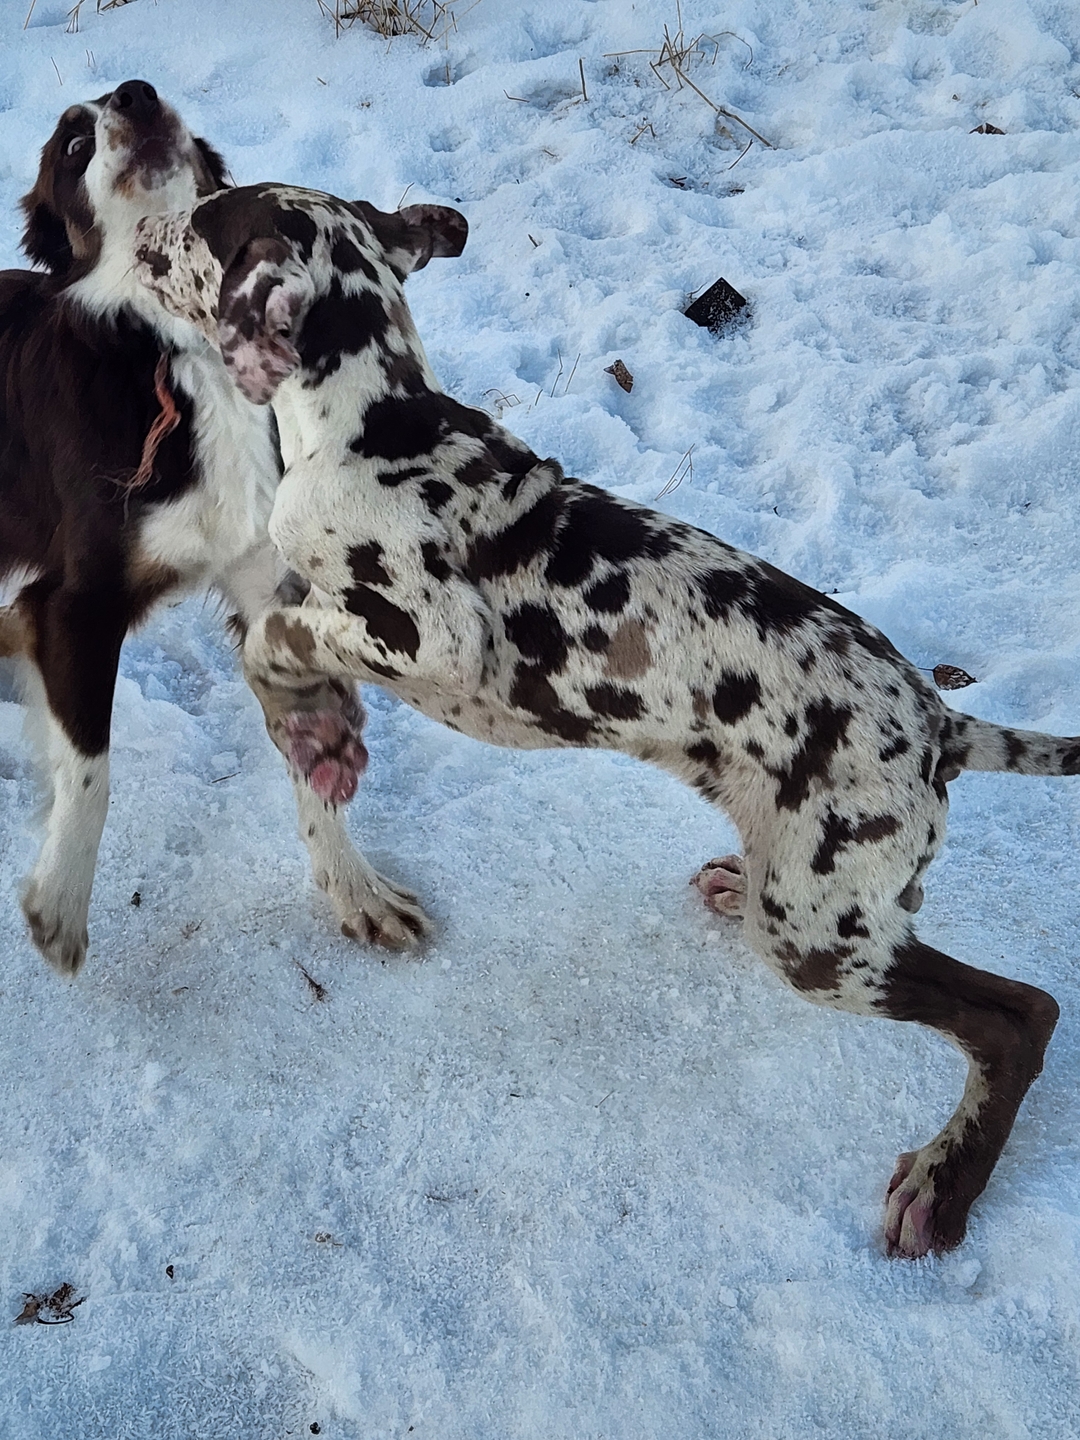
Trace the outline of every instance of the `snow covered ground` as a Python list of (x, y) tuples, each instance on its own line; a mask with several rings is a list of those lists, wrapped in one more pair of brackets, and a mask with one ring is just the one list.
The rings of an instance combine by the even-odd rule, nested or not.
[[(25, 937), (16, 890), (34, 855), (34, 781), (9, 678), (0, 682), (0, 1312), (69, 1281), (86, 1300), (57, 1331), (0, 1323), (0, 1435), (11, 1440), (266, 1440), (317, 1433), (339, 1440), (657, 1440), (661, 1437), (1074, 1437), (1080, 1429), (1080, 1016), (1080, 784), (970, 775), (954, 786), (951, 838), (931, 873), (921, 932), (955, 956), (1046, 986), (1064, 1007), (1050, 1055), (960, 1251), (940, 1261), (890, 1263), (880, 1251), (881, 1198), (894, 1156), (933, 1134), (959, 1095), (962, 1061), (929, 1033), (820, 1011), (783, 988), (686, 886), (699, 863), (735, 844), (730, 827), (670, 779), (616, 756), (488, 751), (370, 692), (371, 768), (351, 821), (372, 859), (419, 890), (441, 927), (422, 959), (368, 953), (336, 935), (295, 836), (288, 785), (211, 606), (195, 601), (162, 612), (126, 648), (114, 722), (113, 799), (91, 913), (91, 957), (72, 986), (48, 972)], [(957, 663), (980, 679), (954, 703), (992, 719), (1075, 734), (1080, 728), (1080, 6), (1050, 0), (682, 0), (685, 34), (716, 36), (689, 76), (774, 144), (769, 150), (687, 88), (665, 90), (647, 64), (677, 20), (675, 0), (481, 0), (441, 49), (335, 29), (309, 0), (143, 0), (64, 29), (68, 1), (5, 0), (0, 8), (0, 265), (17, 263), (17, 203), (60, 110), (137, 75), (149, 80), (226, 153), (236, 180), (290, 179), (394, 208), (403, 197), (459, 204), (473, 227), (466, 253), (411, 280), (411, 303), (437, 372), (463, 401), (506, 407), (505, 423), (574, 472), (651, 503), (691, 452), (693, 473), (657, 503), (797, 574), (875, 621), (919, 664)], [(723, 275), (752, 300), (753, 325), (717, 340), (682, 317), (687, 295)], [(629, 395), (604, 370), (619, 357), (636, 376)]]

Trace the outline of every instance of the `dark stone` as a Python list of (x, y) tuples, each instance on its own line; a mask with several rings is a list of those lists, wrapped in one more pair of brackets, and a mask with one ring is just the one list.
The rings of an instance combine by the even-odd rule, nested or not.
[(731, 284), (721, 277), (686, 308), (684, 314), (696, 324), (707, 329), (715, 335), (720, 333), (738, 320), (745, 318), (743, 312), (748, 309), (748, 301)]

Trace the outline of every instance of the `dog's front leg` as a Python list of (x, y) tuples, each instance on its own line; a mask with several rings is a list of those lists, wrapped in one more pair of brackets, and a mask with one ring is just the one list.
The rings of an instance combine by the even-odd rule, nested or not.
[[(414, 894), (378, 873), (351, 841), (339, 806), (352, 797), (368, 756), (361, 737), (365, 713), (352, 684), (313, 672), (300, 681), (253, 670), (245, 664), (245, 676), (263, 711), (268, 734), (286, 760), (295, 795), (300, 835), (308, 851), (316, 884), (330, 897), (344, 934), (392, 948), (410, 947), (431, 931), (431, 923)], [(219, 586), (240, 610), (235, 620), (243, 636), (256, 615), (272, 602), (281, 564), (268, 546), (244, 565), (235, 566)], [(322, 787), (317, 794), (306, 772), (292, 761), (296, 737), (315, 725), (322, 727), (325, 742), (321, 769), (316, 773)]]
[(437, 588), (434, 601), (409, 612), (371, 590), (358, 602), (366, 607), (361, 614), (319, 606), (312, 595), (303, 606), (281, 607), (261, 616), (246, 636), (244, 651), (245, 674), (256, 693), (275, 686), (298, 697), (288, 720), (290, 762), (325, 799), (334, 799), (339, 776), (339, 752), (346, 738), (338, 712), (321, 710), (306, 697), (316, 676), (380, 683), (399, 679), (436, 685), (443, 694), (475, 695), (482, 681), (490, 626), (476, 591), (462, 583)]
[[(364, 712), (350, 685), (317, 675), (301, 686), (245, 668), (248, 683), (262, 706), (269, 735), (286, 760), (294, 789), (300, 834), (309, 854), (316, 883), (332, 900), (343, 934), (390, 948), (410, 947), (431, 932), (432, 925), (415, 894), (377, 872), (351, 841), (340, 805), (353, 794), (367, 755), (360, 738)], [(323, 796), (293, 758), (299, 736), (319, 736), (324, 746), (313, 772), (329, 795)]]

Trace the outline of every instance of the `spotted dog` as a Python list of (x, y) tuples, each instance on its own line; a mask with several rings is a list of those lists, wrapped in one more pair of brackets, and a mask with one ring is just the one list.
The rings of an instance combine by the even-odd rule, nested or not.
[[(131, 275), (135, 224), (145, 216), (188, 206), (225, 185), (224, 162), (146, 82), (132, 79), (105, 96), (68, 107), (44, 148), (35, 184), (23, 201), (25, 253), (42, 269), (0, 272), (0, 581), (13, 602), (0, 610), (0, 654), (20, 664), (51, 790), (44, 842), (21, 898), (32, 937), (47, 960), (64, 974), (75, 974), (86, 956), (88, 911), (99, 844), (108, 806), (109, 733), (114, 689), (123, 637), (162, 597), (198, 587), (216, 590), (243, 625), (271, 605), (285, 570), (266, 530), (281, 469), (269, 414), (250, 405), (231, 383), (218, 353), (197, 328), (167, 312)], [(294, 687), (261, 689), (268, 729), (284, 751), (295, 753), (309, 733), (320, 746), (319, 796), (299, 773), (294, 777), (300, 827), (316, 873), (348, 931), (393, 943), (409, 942), (428, 925), (413, 897), (379, 877), (351, 845), (336, 803), (351, 795), (364, 754), (358, 731), (363, 718), (351, 684), (314, 675), (305, 696)], [(306, 715), (331, 712), (336, 752)]]
[(380, 684), (424, 713), (474, 737), (511, 747), (610, 747), (665, 768), (733, 817), (746, 855), (710, 862), (695, 879), (714, 910), (743, 916), (746, 939), (780, 977), (811, 1001), (860, 1014), (924, 1023), (957, 1044), (969, 1061), (960, 1105), (936, 1139), (900, 1158), (888, 1190), (885, 1235), (890, 1252), (913, 1257), (957, 1245), (1041, 1064), (1059, 1009), (1048, 993), (962, 964), (916, 938), (911, 917), (921, 903), (923, 873), (944, 838), (948, 783), (965, 768), (1042, 775), (1080, 773), (1080, 741), (1004, 729), (954, 712), (880, 632), (830, 598), (706, 533), (566, 476), (485, 415), (444, 394), (431, 371), (403, 298), (403, 278), (433, 256), (460, 253), (466, 222), (453, 210), (417, 205), (391, 215), (315, 192), (265, 184), (220, 194), (185, 216), (143, 225), (139, 272), (162, 300), (216, 335), (238, 386), (256, 402), (273, 398), (291, 456), (269, 527), (287, 561), (313, 584), (307, 603), (272, 610), (249, 631), (244, 664), (254, 686), (305, 684), (313, 668)]

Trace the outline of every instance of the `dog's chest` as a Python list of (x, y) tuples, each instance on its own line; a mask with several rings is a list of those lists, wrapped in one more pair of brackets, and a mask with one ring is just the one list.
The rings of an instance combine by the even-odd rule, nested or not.
[(175, 501), (154, 507), (142, 524), (139, 547), (146, 557), (172, 567), (192, 583), (217, 574), (265, 540), (278, 479), (278, 464), (267, 412), (249, 404), (236, 390), (217, 356), (208, 350), (205, 354), (181, 354), (172, 358), (172, 380), (190, 396), (193, 407), (193, 456), (199, 482)]

